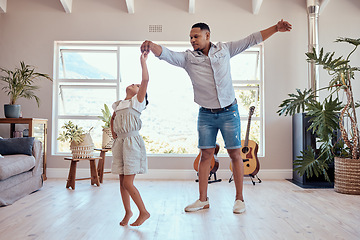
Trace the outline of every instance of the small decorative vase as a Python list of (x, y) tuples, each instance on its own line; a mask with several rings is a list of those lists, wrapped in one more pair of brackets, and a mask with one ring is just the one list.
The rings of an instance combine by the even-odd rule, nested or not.
[(19, 118), (21, 115), (21, 105), (17, 105), (5, 104), (4, 107), (4, 114), (6, 118)]
[(70, 145), (70, 149), (72, 153), (72, 157), (75, 158), (89, 158), (93, 157), (94, 149), (94, 145), (90, 134), (88, 132), (87, 134), (83, 134), (82, 137), (83, 141), (79, 143), (72, 141)]
[(111, 128), (103, 128), (102, 143), (102, 148), (105, 149), (111, 149), (114, 141), (113, 136), (112, 138)]
[(355, 159), (343, 158), (335, 157), (335, 174), (334, 189), (335, 191), (340, 193), (349, 194), (360, 195), (360, 159)]

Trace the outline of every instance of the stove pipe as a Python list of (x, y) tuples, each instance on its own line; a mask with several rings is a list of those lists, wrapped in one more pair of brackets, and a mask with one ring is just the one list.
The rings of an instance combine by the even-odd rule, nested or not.
[[(320, 4), (319, 0), (307, 0), (307, 4), (308, 24), (308, 52), (313, 52), (314, 47), (317, 54), (319, 54), (318, 35), (319, 35), (318, 31), (319, 21), (319, 14)], [(310, 61), (308, 67), (308, 88), (314, 90), (314, 91), (318, 89), (319, 87), (319, 67), (312, 61)]]

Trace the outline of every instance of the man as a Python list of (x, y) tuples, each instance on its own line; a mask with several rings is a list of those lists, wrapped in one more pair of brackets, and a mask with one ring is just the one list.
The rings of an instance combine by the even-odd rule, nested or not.
[(147, 52), (152, 51), (159, 59), (164, 60), (171, 64), (184, 68), (190, 76), (193, 85), (194, 93), (194, 101), (200, 105), (198, 120), (198, 129), (199, 141), (198, 146), (201, 151), (201, 156), (198, 175), (199, 177), (199, 199), (185, 208), (185, 212), (191, 212), (203, 209), (209, 208), (209, 200), (207, 196), (208, 179), (211, 161), (216, 145), (216, 137), (219, 129), (224, 139), (225, 146), (232, 162), (234, 179), (236, 191), (235, 201), (233, 209), (233, 213), (241, 213), (245, 211), (245, 205), (243, 195), (243, 163), (240, 152), (241, 145), (240, 122), (239, 114), (230, 72), (230, 58), (242, 52), (248, 48), (261, 42), (267, 39), (275, 33), (290, 31), (292, 27), (288, 22), (281, 20), (277, 24), (259, 32), (254, 33), (241, 40), (232, 42), (213, 44), (210, 40), (210, 29), (208, 25), (204, 23), (197, 23), (193, 25), (190, 34), (190, 41), (194, 51), (188, 50), (184, 52), (174, 52), (163, 46), (158, 45), (150, 41), (144, 41), (140, 48), (142, 52)]

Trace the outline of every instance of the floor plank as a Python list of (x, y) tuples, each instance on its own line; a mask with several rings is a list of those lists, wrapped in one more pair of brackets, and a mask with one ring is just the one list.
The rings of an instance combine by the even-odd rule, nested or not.
[[(234, 183), (224, 182), (209, 184), (210, 209), (192, 213), (186, 213), (182, 210), (189, 203), (193, 202), (197, 198), (198, 184), (192, 181), (135, 181), (151, 217), (141, 227), (120, 227), (119, 223), (124, 213), (119, 192), (119, 181), (105, 179), (101, 187), (91, 186), (89, 181), (76, 181), (76, 190), (65, 189), (65, 180), (48, 179), (41, 190), (19, 200), (12, 205), (0, 208), (0, 239), (49, 239), (53, 240), (62, 239), (124, 239), (128, 240), (137, 239), (155, 240), (232, 239), (360, 239), (360, 229), (357, 225), (360, 221), (360, 196), (347, 195), (335, 193), (333, 189), (303, 189), (287, 181), (264, 181), (253, 186), (250, 181), (245, 181), (244, 192), (247, 209), (245, 213), (237, 215), (232, 213), (232, 208), (234, 200)], [(138, 214), (134, 204), (132, 204), (134, 215), (130, 221), (134, 222)]]

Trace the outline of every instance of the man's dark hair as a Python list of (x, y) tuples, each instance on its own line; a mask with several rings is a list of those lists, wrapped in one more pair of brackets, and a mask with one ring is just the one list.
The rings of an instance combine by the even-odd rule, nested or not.
[(208, 30), (210, 33), (210, 30), (209, 26), (205, 23), (199, 22), (201, 23), (197, 23), (192, 26), (192, 28), (200, 28), (202, 30)]

